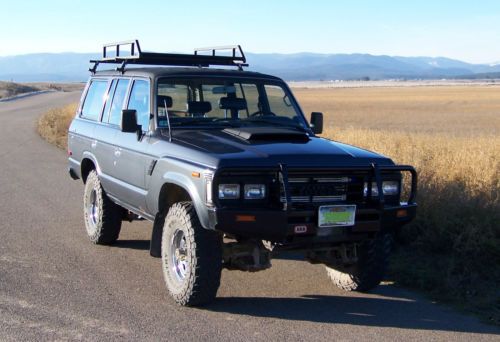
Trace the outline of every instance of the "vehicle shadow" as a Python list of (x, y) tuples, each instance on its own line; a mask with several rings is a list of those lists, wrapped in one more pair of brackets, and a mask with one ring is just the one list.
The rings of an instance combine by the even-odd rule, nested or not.
[(109, 247), (120, 248), (128, 249), (141, 250), (149, 250), (150, 246), (150, 240), (117, 240), (114, 244)]
[[(363, 326), (387, 327), (413, 329), (492, 334), (500, 334), (500, 329), (480, 323), (474, 318), (457, 314), (437, 305), (433, 305), (427, 301), (411, 298), (398, 298), (384, 293), (385, 289), (379, 294), (385, 297), (363, 296), (344, 296), (306, 295), (294, 298), (256, 297), (229, 297), (217, 298), (216, 302), (204, 309), (210, 311), (266, 318), (323, 323), (345, 324)], [(394, 289), (392, 286), (380, 286), (390, 288), (388, 291), (392, 293)]]

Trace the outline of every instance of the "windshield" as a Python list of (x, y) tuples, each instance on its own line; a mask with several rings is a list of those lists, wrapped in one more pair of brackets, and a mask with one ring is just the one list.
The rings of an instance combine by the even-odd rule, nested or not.
[(284, 126), (304, 130), (308, 127), (296, 104), (287, 89), (272, 81), (260, 80), (218, 78), (196, 79), (176, 79), (167, 78), (158, 80), (157, 95), (157, 115), (159, 128), (167, 128), (170, 121), (171, 128), (197, 126), (221, 127), (228, 126), (232, 127), (247, 126)]

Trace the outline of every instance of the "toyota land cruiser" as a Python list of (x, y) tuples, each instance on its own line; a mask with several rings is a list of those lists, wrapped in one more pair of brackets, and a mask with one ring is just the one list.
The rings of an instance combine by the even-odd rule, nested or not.
[[(342, 143), (321, 138), (324, 115), (313, 112), (308, 122), (287, 84), (279, 78), (255, 72), (244, 71), (246, 59), (241, 47), (199, 49), (193, 55), (143, 52), (137, 40), (104, 45), (102, 59), (92, 61), (91, 74), (68, 134), (69, 175), (84, 182), (83, 214), (87, 235), (94, 244), (111, 244), (118, 239), (122, 221), (141, 218), (153, 222), (149, 254), (161, 258), (166, 287), (176, 302), (182, 305), (202, 305), (214, 299), (219, 286), (222, 269), (250, 271), (258, 271), (270, 268), (272, 256), (289, 251), (300, 252), (309, 262), (324, 264), (333, 283), (346, 290), (370, 290), (382, 281), (391, 246), (391, 236), (416, 216), (416, 171), (410, 166), (396, 165), (387, 157)], [(98, 71), (98, 65), (117, 64), (116, 70)]]

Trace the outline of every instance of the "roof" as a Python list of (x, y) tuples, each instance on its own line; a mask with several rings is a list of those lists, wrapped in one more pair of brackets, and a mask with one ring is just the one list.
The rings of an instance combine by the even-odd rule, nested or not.
[(94, 76), (119, 76), (123, 75), (130, 76), (142, 76), (152, 78), (156, 78), (166, 76), (173, 77), (177, 76), (181, 77), (185, 76), (208, 77), (216, 76), (221, 77), (233, 77), (238, 78), (242, 77), (249, 78), (253, 78), (270, 79), (278, 81), (282, 81), (280, 78), (270, 75), (249, 71), (243, 71), (231, 69), (203, 68), (195, 67), (144, 67), (140, 68), (126, 68), (124, 72), (115, 70), (97, 70)]

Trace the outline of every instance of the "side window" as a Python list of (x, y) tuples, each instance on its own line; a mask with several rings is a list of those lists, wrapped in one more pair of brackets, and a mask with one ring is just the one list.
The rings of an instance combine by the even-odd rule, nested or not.
[(93, 80), (90, 85), (82, 108), (81, 117), (92, 120), (98, 121), (100, 117), (105, 99), (108, 82), (105, 80)]
[(287, 95), (281, 87), (272, 85), (265, 85), (265, 89), (269, 103), (270, 111), (279, 116), (283, 116), (291, 118), (295, 117), (296, 113)]
[(127, 91), (129, 84), (129, 80), (125, 79), (119, 79), (116, 87), (111, 105), (108, 123), (116, 125), (120, 125), (121, 115), (122, 110)]
[(101, 122), (107, 122), (110, 108), (114, 93), (116, 88), (117, 80), (113, 79), (107, 95), (106, 97), (106, 101), (102, 118)]
[(149, 103), (150, 99), (149, 84), (147, 81), (141, 80), (135, 80), (133, 84), (128, 105), (128, 109), (135, 109), (137, 112), (137, 120), (139, 125), (142, 125), (142, 131), (149, 131), (150, 111), (150, 107)]

